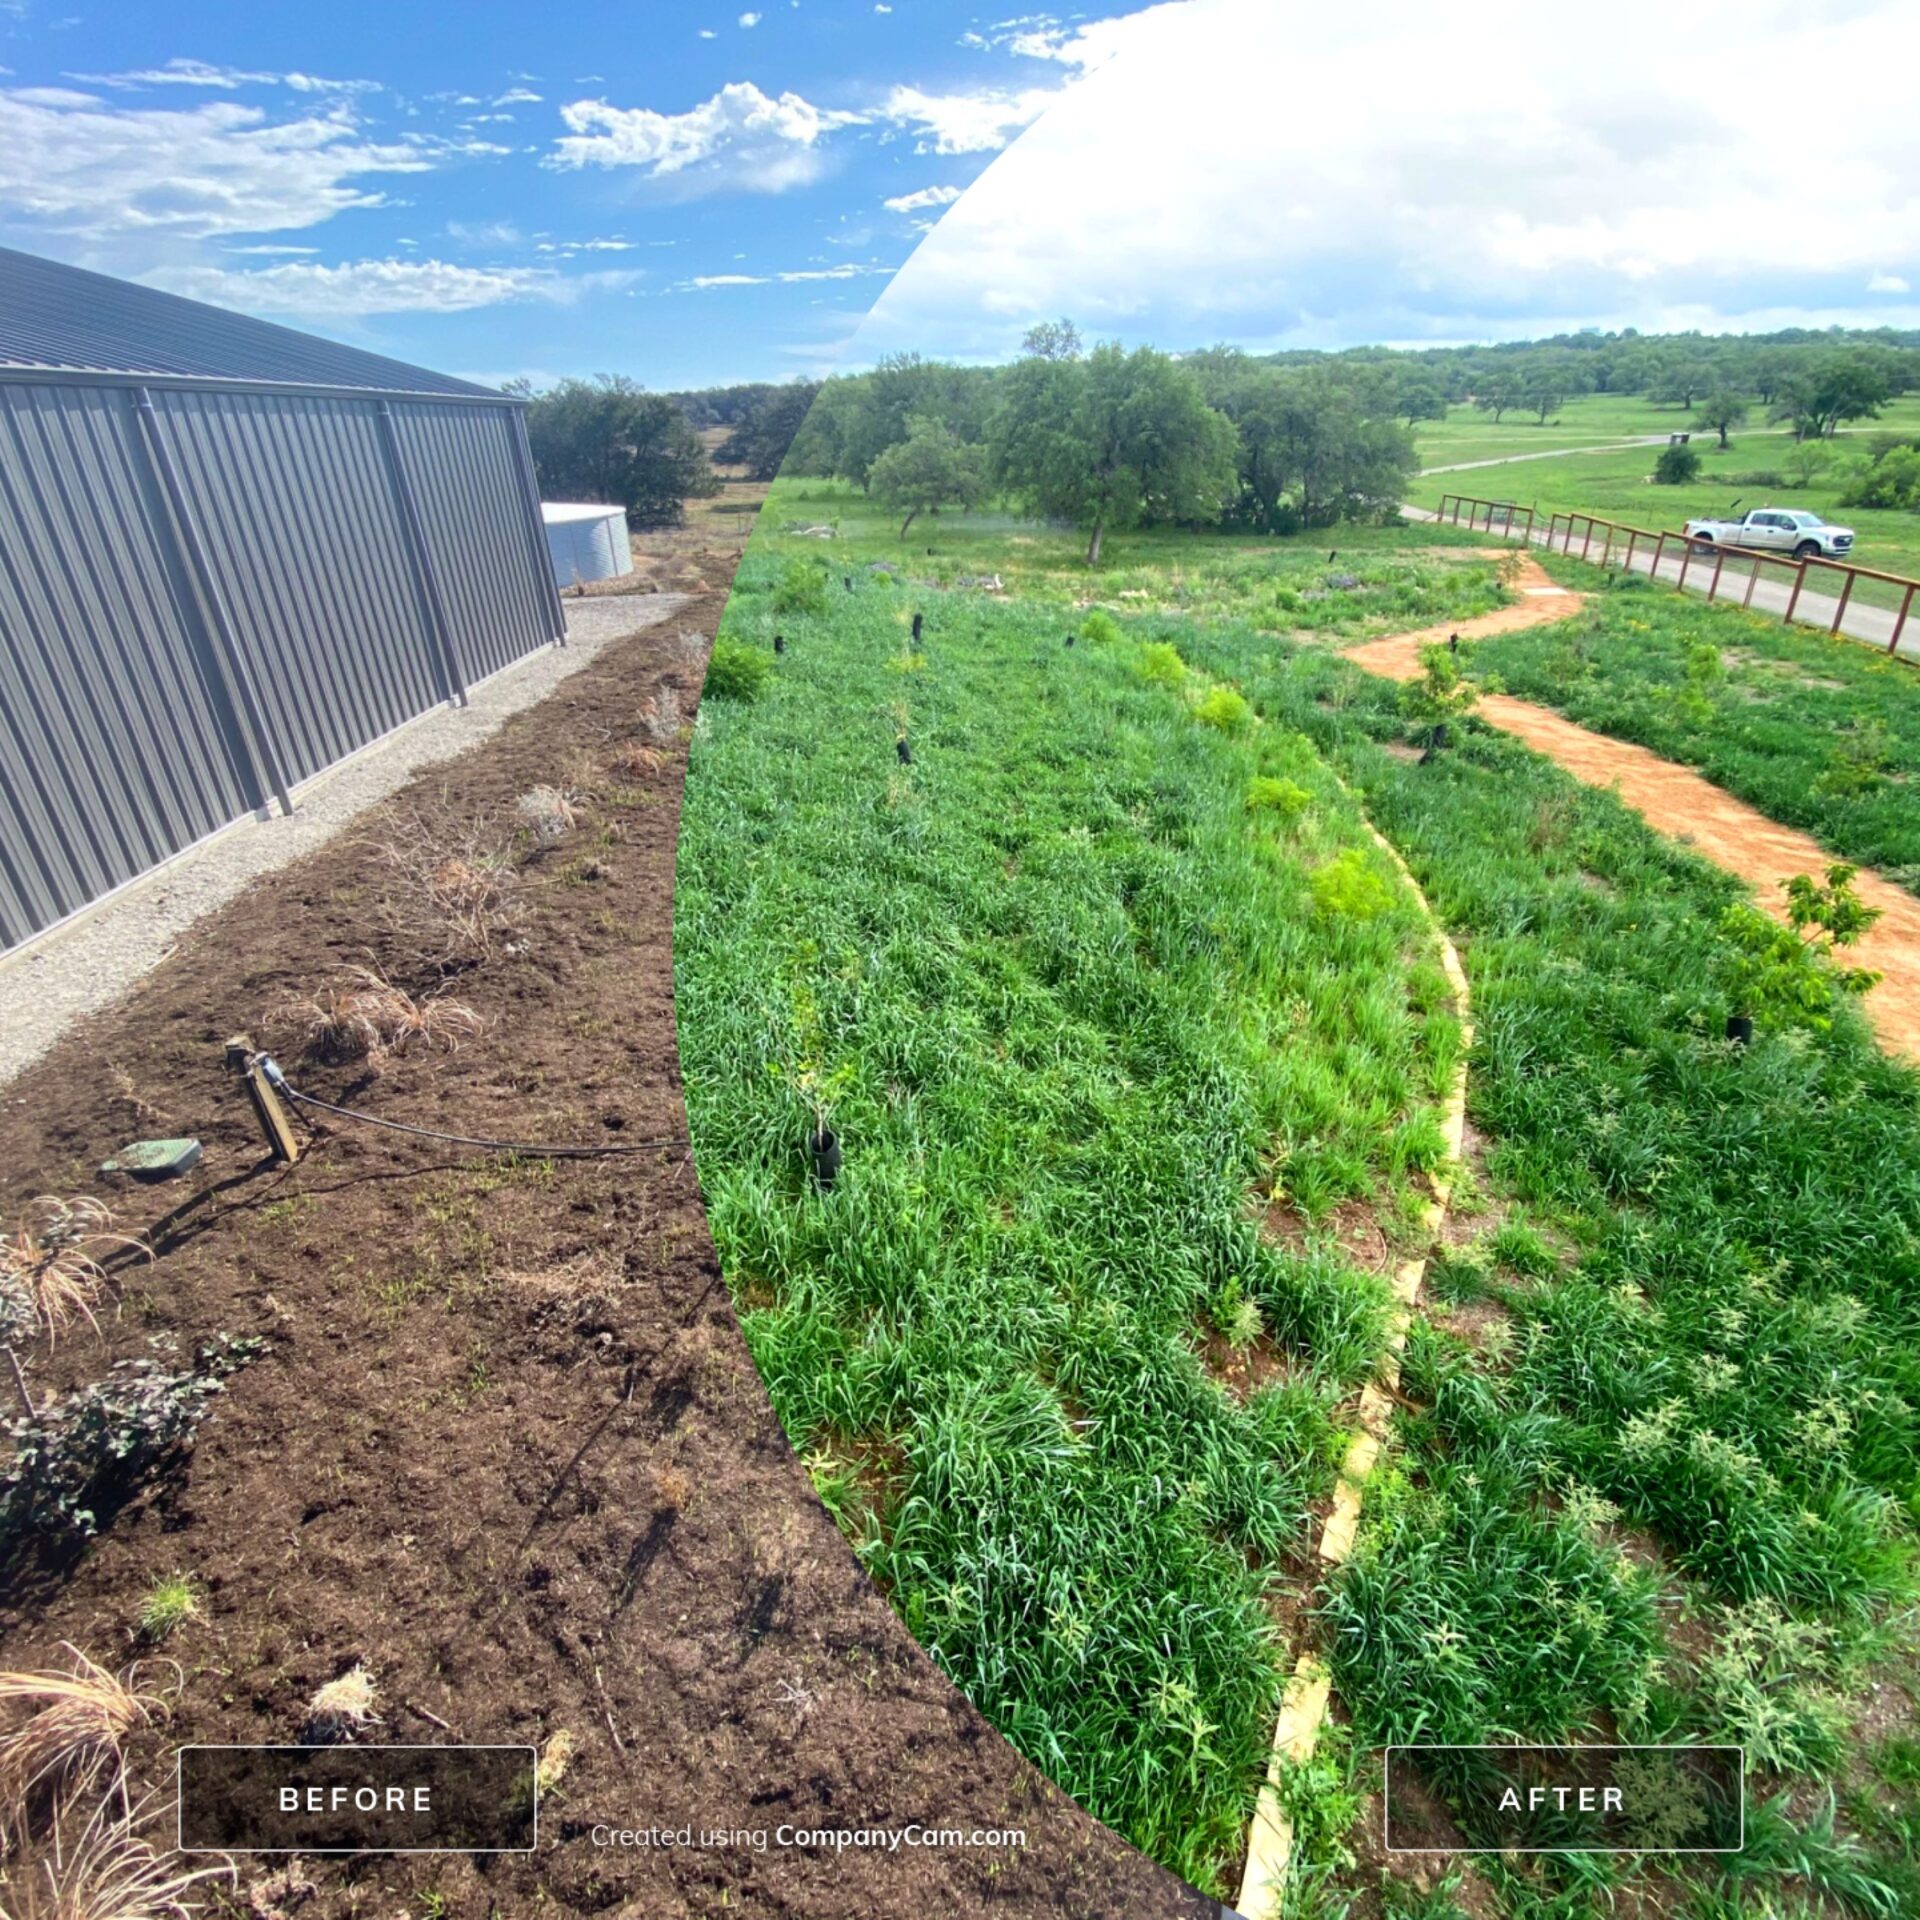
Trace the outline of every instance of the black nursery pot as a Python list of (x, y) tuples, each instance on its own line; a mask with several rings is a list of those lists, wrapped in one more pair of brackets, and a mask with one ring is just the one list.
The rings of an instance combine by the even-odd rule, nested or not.
[(842, 1164), (842, 1150), (836, 1133), (831, 1127), (822, 1125), (811, 1134), (808, 1141), (808, 1152), (815, 1182), (823, 1190), (830, 1190), (834, 1185)]
[(1727, 1017), (1725, 1032), (1727, 1039), (1743, 1046), (1751, 1044), (1754, 1032), (1754, 1023), (1752, 1017), (1744, 1014), (1732, 1014)]
[(916, 643), (922, 638), (923, 624), (923, 613), (916, 612), (912, 619), (912, 638)]

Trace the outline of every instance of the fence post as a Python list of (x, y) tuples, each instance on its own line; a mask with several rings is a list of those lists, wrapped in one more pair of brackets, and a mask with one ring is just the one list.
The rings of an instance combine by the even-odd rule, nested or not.
[(1592, 516), (1588, 516), (1583, 542), (1581, 557), (1583, 562), (1587, 560), (1590, 550), (1592, 532), (1595, 524)]
[[(1684, 590), (1688, 571), (1693, 552), (1693, 542), (1683, 537), (1680, 569), (1676, 585), (1678, 590)], [(1663, 545), (1665, 535), (1663, 531)]]
[(1793, 622), (1799, 598), (1806, 579), (1807, 563), (1804, 559), (1799, 562), (1797, 574), (1783, 618), (1783, 624), (1789, 624)]
[(1838, 635), (1857, 575), (1851, 568), (1846, 574), (1844, 584), (1836, 606), (1832, 624), (1829, 630), (1830, 635)]
[(1757, 554), (1749, 554), (1749, 573), (1747, 589), (1742, 601), (1742, 609), (1750, 609), (1761, 561)]
[(1916, 585), (1910, 583), (1904, 596), (1900, 610), (1895, 620), (1892, 637), (1889, 642), (1888, 651), (1890, 655), (1897, 652), (1898, 644), (1916, 593)]
[(1714, 570), (1707, 593), (1707, 598), (1710, 603), (1716, 598), (1724, 566), (1726, 555), (1724, 548), (1717, 548)]
[(251, 774), (258, 805), (263, 805), (269, 789), (286, 817), (295, 812), (288, 781), (271, 736), (226, 606), (147, 388), (132, 390), (139, 442), (146, 453), (168, 511), (176, 547), (187, 563), (186, 571), (206, 615), (212, 644), (207, 655), (221, 684), (234, 725), (232, 733)]

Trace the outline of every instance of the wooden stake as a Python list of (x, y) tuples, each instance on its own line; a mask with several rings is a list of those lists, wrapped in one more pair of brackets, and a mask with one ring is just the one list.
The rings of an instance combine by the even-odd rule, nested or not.
[(236, 1035), (225, 1044), (225, 1057), (228, 1068), (240, 1075), (271, 1157), (279, 1162), (290, 1165), (298, 1161), (301, 1149), (288, 1116), (276, 1093), (257, 1068), (258, 1057), (247, 1035)]

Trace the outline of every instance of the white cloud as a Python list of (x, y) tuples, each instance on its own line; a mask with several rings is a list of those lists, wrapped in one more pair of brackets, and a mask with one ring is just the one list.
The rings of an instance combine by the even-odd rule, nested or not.
[(884, 0), (876, 0), (873, 10), (875, 14), (880, 15), (892, 14), (893, 9), (891, 5), (884, 4)]
[(1870, 294), (1904, 295), (1910, 292), (1910, 283), (1905, 277), (1876, 270), (1870, 275), (1865, 288)]
[(930, 207), (940, 207), (950, 205), (961, 197), (962, 189), (949, 185), (939, 185), (888, 198), (882, 203), (888, 210), (904, 214)]
[(149, 282), (176, 293), (259, 314), (298, 315), (338, 320), (402, 312), (459, 312), (530, 299), (569, 303), (586, 291), (632, 278), (624, 275), (563, 276), (545, 268), (470, 268), (439, 260), (384, 260), (351, 261), (334, 266), (300, 263), (249, 272), (209, 267), (180, 267), (148, 276)]
[(0, 89), (0, 206), (14, 231), (26, 225), (71, 235), (193, 239), (310, 227), (350, 208), (380, 206), (386, 197), (369, 183), (374, 176), (425, 172), (437, 164), (437, 148), (413, 139), (380, 142), (369, 139), (339, 105), (278, 121), (257, 108), (222, 99), (180, 108), (130, 108), (61, 89)]
[(296, 91), (319, 93), (359, 93), (379, 90), (376, 82), (364, 80), (339, 80), (297, 72), (284, 73), (236, 68), (178, 56), (156, 67), (109, 73), (68, 73), (67, 78), (120, 90), (176, 85), (226, 91), (255, 86), (285, 86)]
[(934, 94), (903, 84), (890, 90), (882, 111), (887, 119), (917, 132), (920, 150), (946, 155), (999, 150), (1015, 134), (1035, 121), (1060, 95), (1056, 88), (1031, 88), (1012, 93), (995, 90)]
[(700, 29), (698, 33), (698, 37), (703, 40), (711, 41), (717, 38), (717, 34), (714, 30), (708, 29)]
[(569, 133), (558, 140), (547, 164), (561, 169), (634, 167), (683, 196), (727, 188), (777, 192), (813, 181), (824, 169), (823, 141), (837, 128), (864, 123), (862, 115), (819, 108), (791, 91), (772, 98), (750, 83), (731, 83), (688, 112), (667, 115), (647, 108), (619, 108), (602, 101), (577, 101), (560, 109)]
[(704, 290), (709, 289), (768, 284), (770, 277), (744, 274), (722, 274), (720, 275), (696, 276), (686, 283), (689, 287)]
[(492, 103), (495, 107), (516, 104), (528, 104), (539, 103), (544, 99), (542, 95), (523, 86), (515, 86), (496, 96)]
[(759, 12), (742, 12), (738, 18), (738, 24), (741, 29), (752, 29), (760, 23), (763, 17)]
[[(1603, 36), (1577, 11), (1546, 9), (1528, 27), (1523, 89), (1489, 108), (1481, 43), (1425, 0), (1328, 10), (1297, 0), (1188, 0), (1059, 31), (1023, 24), (1067, 71), (1064, 85), (999, 119), (963, 95), (950, 114), (899, 88), (888, 109), (950, 149), (992, 146), (1025, 115), (1035, 122), (970, 188), (882, 295), (858, 349), (1003, 354), (1033, 317), (1070, 312), (1085, 328), (1196, 346), (1226, 336), (1266, 345), (1519, 336), (1584, 324), (1648, 326), (1679, 310), (1735, 326), (1749, 313), (1875, 311), (1860, 289), (1887, 263), (1920, 260), (1920, 118), (1911, 113), (1910, 76), (1920, 58), (1920, 19), (1908, 0), (1853, 0), (1843, 9), (1700, 0), (1687, 31), (1716, 50), (1716, 85), (1706, 93), (1645, 57), (1673, 24), (1665, 0), (1619, 0)], [(1809, 173), (1803, 145), (1805, 74), (1847, 73), (1848, 111), (1823, 120), (1819, 166)], [(1781, 219), (1780, 180), (1817, 195), (1818, 218)]]

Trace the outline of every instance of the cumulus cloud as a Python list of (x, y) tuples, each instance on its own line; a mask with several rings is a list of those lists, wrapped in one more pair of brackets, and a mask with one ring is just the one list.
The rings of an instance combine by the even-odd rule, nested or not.
[(864, 123), (862, 114), (821, 109), (792, 91), (772, 98), (752, 83), (731, 83), (686, 113), (668, 114), (645, 108), (620, 108), (600, 100), (574, 102), (560, 109), (568, 133), (559, 139), (546, 164), (560, 168), (636, 168), (684, 196), (730, 188), (777, 192), (814, 181), (827, 164), (823, 144), (835, 129)]
[(396, 313), (450, 313), (533, 299), (567, 303), (589, 290), (631, 279), (622, 275), (564, 276), (545, 268), (473, 268), (437, 260), (372, 259), (327, 265), (300, 262), (251, 272), (207, 266), (173, 268), (147, 276), (150, 283), (172, 292), (261, 315), (292, 315), (337, 320)]
[(1866, 290), (1872, 294), (1902, 295), (1910, 293), (1910, 282), (1903, 276), (1876, 270), (1870, 275), (1866, 284)]
[(1059, 96), (1059, 89), (1039, 87), (1010, 92), (993, 89), (936, 94), (902, 84), (889, 91), (882, 110), (884, 118), (917, 134), (919, 150), (946, 155), (993, 151), (1005, 147), (1012, 136), (1033, 123)]
[(131, 108), (65, 89), (0, 89), (0, 205), (11, 228), (27, 225), (66, 235), (193, 239), (311, 227), (349, 208), (383, 205), (386, 196), (370, 182), (378, 176), (422, 173), (437, 164), (436, 148), (420, 140), (373, 141), (340, 106), (277, 120), (260, 109), (224, 99), (171, 108)]
[(961, 197), (962, 189), (948, 184), (930, 187), (885, 199), (883, 205), (890, 211), (904, 214), (927, 208), (951, 205)]
[[(1086, 327), (1195, 346), (1224, 336), (1266, 345), (1511, 337), (1580, 324), (1741, 324), (1762, 313), (1895, 312), (1860, 293), (1870, 276), (1920, 258), (1920, 126), (1908, 99), (1920, 34), (1909, 0), (1856, 0), (1843, 10), (1699, 0), (1687, 30), (1716, 49), (1716, 84), (1706, 92), (1645, 58), (1671, 26), (1671, 10), (1653, 0), (1619, 0), (1602, 36), (1579, 14), (1543, 13), (1527, 33), (1524, 88), (1489, 99), (1483, 46), (1421, 0), (1326, 11), (1297, 0), (1188, 0), (1061, 30), (1030, 25), (1055, 60), (1076, 45), (1066, 85), (1034, 102), (1034, 122), (951, 210), (882, 297), (858, 349), (1003, 353), (1032, 317), (1068, 311)], [(1818, 169), (1808, 170), (1802, 138), (1806, 73), (1848, 74), (1848, 110), (1823, 122)], [(1015, 121), (924, 115), (923, 129), (954, 146), (1010, 130)], [(1818, 214), (1781, 218), (1780, 181), (1813, 198)]]

